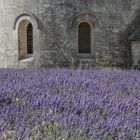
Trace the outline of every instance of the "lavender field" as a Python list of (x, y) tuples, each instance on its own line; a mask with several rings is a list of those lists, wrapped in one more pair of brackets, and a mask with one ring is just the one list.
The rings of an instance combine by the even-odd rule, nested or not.
[(111, 140), (139, 140), (140, 138), (140, 72), (132, 70), (129, 71), (125, 70), (123, 71), (119, 70), (115, 71), (95, 70), (85, 70), (51, 69), (1, 69), (0, 72), (0, 140), (39, 140)]

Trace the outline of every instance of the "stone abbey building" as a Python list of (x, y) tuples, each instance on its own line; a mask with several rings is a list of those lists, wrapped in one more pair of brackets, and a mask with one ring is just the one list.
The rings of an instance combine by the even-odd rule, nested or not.
[(139, 67), (140, 63), (140, 0), (0, 0), (0, 67), (74, 67), (103, 67), (107, 66), (130, 67)]

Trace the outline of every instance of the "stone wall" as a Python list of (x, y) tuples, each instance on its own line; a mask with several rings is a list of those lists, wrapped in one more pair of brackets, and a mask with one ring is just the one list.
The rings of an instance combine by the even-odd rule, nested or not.
[(132, 47), (131, 46), (132, 54), (132, 63), (134, 68), (139, 68), (140, 70), (140, 41), (133, 41), (131, 45)]
[[(119, 67), (131, 66), (131, 48), (129, 43), (127, 39), (129, 35), (135, 31), (140, 24), (140, 0), (0, 0), (0, 19), (1, 17), (0, 26), (0, 67), (50, 67), (55, 66), (66, 67), (70, 66), (71, 67), (79, 66), (82, 67), (86, 66), (90, 67), (109, 66), (121, 66)], [(28, 20), (32, 23), (34, 30), (34, 43), (34, 50), (33, 59), (28, 59), (23, 62), (18, 59), (19, 55), (18, 48), (18, 26), (21, 20)], [(93, 34), (94, 43), (92, 44), (94, 48), (93, 57), (89, 58), (82, 58), (78, 57), (77, 48), (77, 27), (81, 20), (92, 21), (94, 26), (94, 36)]]

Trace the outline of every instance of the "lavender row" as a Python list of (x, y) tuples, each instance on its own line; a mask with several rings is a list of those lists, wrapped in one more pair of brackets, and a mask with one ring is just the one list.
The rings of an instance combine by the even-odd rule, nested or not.
[(38, 137), (42, 135), (42, 138), (47, 138), (53, 133), (56, 137), (62, 139), (62, 137), (69, 137), (70, 133), (74, 137), (82, 135), (86, 135), (86, 137), (102, 138), (103, 136), (110, 137), (110, 136), (114, 139), (126, 139), (130, 137), (135, 139), (139, 137), (140, 125), (140, 72), (132, 70), (130, 71), (114, 71), (92, 70), (46, 69), (1, 69), (0, 72), (0, 132), (1, 136), (5, 132), (13, 132), (11, 139), (20, 139), (29, 138), (36, 135)]

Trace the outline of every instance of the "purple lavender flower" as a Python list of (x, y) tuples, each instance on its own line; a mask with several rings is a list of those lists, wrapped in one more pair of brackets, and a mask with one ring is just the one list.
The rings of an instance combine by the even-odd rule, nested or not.
[[(91, 70), (55, 69), (45, 69), (0, 69), (0, 132), (8, 131), (12, 130), (16, 131), (17, 136), (21, 138), (26, 137), (30, 137), (35, 131), (36, 128), (39, 133), (43, 131), (46, 137), (50, 137), (51, 133), (46, 133), (50, 130), (55, 130), (57, 135), (69, 134), (69, 133), (73, 134), (73, 138), (78, 133), (83, 135), (85, 134), (97, 138), (101, 138), (107, 135), (117, 139), (126, 137), (126, 139), (132, 136), (136, 138), (140, 128), (140, 72), (132, 70), (116, 71)], [(56, 125), (51, 125), (53, 121)], [(47, 125), (47, 127), (43, 125)]]

